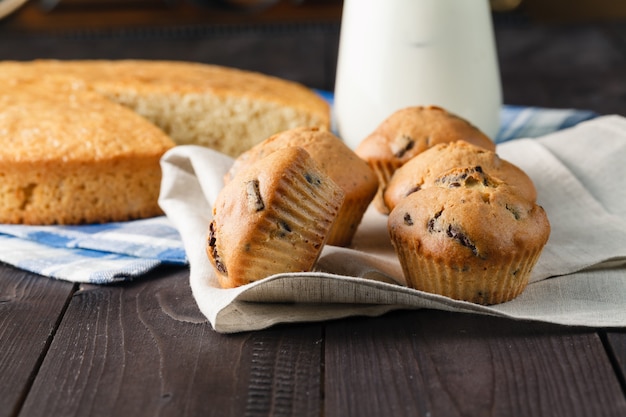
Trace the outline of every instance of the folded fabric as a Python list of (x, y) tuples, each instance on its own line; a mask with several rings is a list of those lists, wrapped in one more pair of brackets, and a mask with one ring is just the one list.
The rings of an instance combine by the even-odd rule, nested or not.
[[(61, 280), (102, 284), (131, 280), (140, 277), (155, 267), (165, 263), (186, 264), (187, 260), (180, 236), (167, 218), (163, 216), (152, 219), (96, 225), (66, 227), (62, 226), (34, 226), (0, 225), (0, 261), (36, 273)], [(501, 114), (502, 128), (496, 140), (502, 141), (520, 137), (530, 137), (568, 127), (595, 116), (593, 112), (578, 110), (561, 110), (513, 106), (503, 106)], [(320, 91), (323, 96), (332, 104), (332, 94)]]
[(135, 221), (79, 226), (46, 226), (0, 225), (0, 261), (13, 265), (19, 268), (53, 278), (82, 283), (104, 284), (130, 280), (141, 276), (160, 264), (187, 264), (187, 258), (178, 232), (164, 216)]
[(500, 117), (501, 128), (495, 139), (495, 143), (500, 143), (514, 139), (521, 138), (533, 138), (574, 126), (581, 122), (589, 120), (598, 116), (595, 112), (589, 111), (566, 109), (549, 109), (537, 107), (533, 107), (506, 105), (501, 108)]
[(211, 219), (211, 205), (222, 186), (222, 177), (232, 163), (231, 159), (208, 149), (191, 146), (178, 147), (168, 152), (162, 160), (164, 180), (162, 186), (160, 203), (167, 215), (180, 232), (190, 263), (190, 283), (196, 303), (218, 332), (234, 332), (258, 329), (285, 322), (317, 321), (356, 315), (377, 315), (395, 309), (430, 308), (477, 313), (579, 326), (626, 327), (626, 270), (621, 267), (626, 260), (626, 194), (618, 191), (626, 187), (626, 117), (604, 116), (538, 139), (522, 139), (498, 145), (498, 154), (525, 170), (537, 185), (539, 203), (545, 208), (552, 226), (551, 236), (533, 272), (529, 286), (523, 294), (513, 301), (493, 306), (481, 306), (411, 289), (403, 285), (402, 272), (386, 234), (386, 217), (372, 210), (367, 213), (358, 231), (352, 248), (325, 247), (314, 272), (280, 274), (234, 289), (221, 289), (205, 252), (207, 226)]

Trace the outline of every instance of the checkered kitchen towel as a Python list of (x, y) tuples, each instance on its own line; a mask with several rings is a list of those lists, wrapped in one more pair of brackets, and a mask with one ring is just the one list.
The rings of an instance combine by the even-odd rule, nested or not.
[[(40, 226), (0, 225), (0, 261), (28, 271), (57, 279), (84, 283), (103, 284), (127, 281), (141, 276), (161, 264), (173, 264), (186, 265), (188, 261), (179, 234), (166, 217), (162, 216), (156, 218), (126, 222), (79, 226)], [(501, 113), (502, 128), (496, 139), (498, 143), (522, 137), (535, 137), (572, 126), (580, 122), (595, 117), (594, 113), (588, 111), (547, 109), (534, 107), (504, 106)], [(332, 102), (332, 95), (319, 92)]]
[(568, 109), (550, 109), (534, 107), (529, 107), (505, 105), (501, 110), (500, 118), (501, 124), (501, 128), (495, 139), (495, 143), (500, 143), (514, 139), (521, 138), (535, 138), (546, 134), (573, 126), (583, 121), (589, 120), (598, 116), (594, 112)]
[(164, 216), (154, 218), (134, 221), (78, 226), (44, 226), (0, 225), (0, 261), (13, 265), (19, 268), (54, 278), (77, 282), (84, 282), (100, 284), (129, 280), (139, 276), (161, 264), (173, 264), (186, 265), (188, 261), (178, 232)]

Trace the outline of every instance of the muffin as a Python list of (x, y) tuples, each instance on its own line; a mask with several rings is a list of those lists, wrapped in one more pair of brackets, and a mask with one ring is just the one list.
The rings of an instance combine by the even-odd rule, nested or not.
[(489, 175), (491, 181), (506, 183), (517, 193), (528, 200), (534, 202), (537, 195), (533, 182), (524, 171), (507, 161), (502, 159), (493, 151), (482, 148), (463, 141), (458, 141), (449, 143), (438, 144), (418, 155), (396, 170), (383, 192), (383, 198), (386, 208), (391, 212), (401, 199), (414, 192), (444, 182), (452, 183), (463, 178), (455, 179), (454, 170), (460, 167), (468, 167), (477, 172), (483, 171)]
[(226, 184), (239, 171), (274, 151), (291, 146), (298, 146), (304, 148), (315, 161), (319, 168), (335, 182), (344, 192), (345, 198), (328, 238), (327, 244), (339, 246), (349, 246), (366, 210), (373, 198), (378, 188), (378, 182), (375, 174), (369, 166), (361, 159), (343, 142), (330, 131), (316, 128), (303, 127), (285, 131), (272, 136), (241, 155), (235, 161), (230, 171), (225, 177)]
[(237, 173), (218, 195), (213, 210), (213, 219), (209, 227), (206, 252), (216, 272), (221, 286), (227, 288), (243, 285), (277, 273), (310, 271), (317, 260), (344, 198), (344, 193), (316, 164), (306, 151), (299, 147), (287, 147), (271, 154)]
[(550, 235), (550, 226), (544, 210), (535, 203), (522, 197), (505, 184), (497, 184), (487, 176), (486, 183), (470, 182), (469, 186), (455, 186), (449, 183), (424, 189), (401, 200), (389, 215), (388, 222), (389, 232), (408, 284), (416, 289), (474, 303), (486, 305), (500, 303), (514, 299), (526, 288), (531, 271)]
[(395, 112), (386, 119), (367, 137), (361, 142), (355, 151), (359, 157), (365, 160), (376, 173), (379, 181), (379, 188), (374, 200), (376, 208), (385, 215), (388, 211), (384, 204), (382, 194), (395, 170), (423, 151), (437, 144), (463, 140), (486, 149), (495, 150), (495, 144), (481, 131), (467, 121), (439, 107), (433, 106), (416, 106), (402, 109)]

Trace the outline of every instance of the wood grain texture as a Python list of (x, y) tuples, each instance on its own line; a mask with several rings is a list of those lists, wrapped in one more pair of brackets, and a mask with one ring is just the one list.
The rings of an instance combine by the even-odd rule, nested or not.
[(11, 416), (18, 410), (40, 365), (55, 331), (60, 317), (73, 290), (73, 284), (57, 281), (27, 273), (0, 263), (0, 417)]
[(626, 401), (598, 335), (593, 332), (485, 317), (430, 311), (394, 313), (377, 319), (340, 321), (326, 328), (325, 353), (325, 416), (464, 416), (626, 416)]
[(316, 326), (229, 336), (215, 333), (197, 308), (188, 284), (188, 271), (181, 269), (164, 269), (134, 283), (117, 286), (84, 286), (74, 297), (22, 409), (23, 416), (89, 416), (196, 415), (210, 416), (303, 415), (293, 412), (302, 407), (319, 407), (320, 329)]
[(621, 383), (624, 394), (626, 395), (626, 331), (611, 331), (606, 334), (607, 346), (613, 361), (615, 372)]
[[(626, 55), (623, 43), (617, 41), (615, 36), (608, 34), (605, 27), (589, 24), (566, 25), (526, 24), (509, 25), (496, 23), (495, 32), (503, 89), (504, 100), (505, 104), (532, 105), (553, 108), (570, 108), (592, 110), (602, 114), (617, 114), (626, 115)], [(616, 22), (613, 26), (615, 33), (624, 27)]]
[[(51, 34), (26, 38), (18, 37), (4, 37), (0, 30), (0, 59), (27, 60), (44, 58), (59, 59), (158, 59), (191, 61), (221, 65), (265, 73), (301, 83), (309, 87), (329, 90), (333, 89), (339, 34), (338, 24), (302, 28), (290, 27), (280, 30), (236, 30), (228, 32), (207, 28), (164, 28), (145, 30), (137, 29), (134, 33), (116, 36), (95, 33), (90, 36), (67, 37)], [(63, 44), (64, 48), (58, 48), (58, 44)]]
[(321, 371), (322, 343), (321, 328), (318, 324), (309, 326), (290, 326), (249, 334), (247, 346), (249, 350), (250, 370), (245, 416), (289, 416), (316, 417), (320, 415)]

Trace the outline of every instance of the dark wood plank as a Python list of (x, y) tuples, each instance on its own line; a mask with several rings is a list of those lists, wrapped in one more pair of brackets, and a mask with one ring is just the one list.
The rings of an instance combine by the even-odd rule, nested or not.
[(429, 415), (462, 416), (621, 416), (626, 415), (626, 401), (599, 337), (595, 332), (492, 318), (432, 311), (397, 312), (376, 319), (344, 320), (327, 326), (325, 344), (325, 416), (424, 416)]
[(73, 291), (73, 284), (42, 277), (13, 268), (4, 264), (0, 264), (0, 417), (15, 415), (21, 404), (39, 367), (59, 322), (60, 318)]
[(610, 38), (613, 42), (616, 47), (621, 50), (623, 55), (626, 56), (626, 18), (621, 20), (607, 22), (602, 26), (604, 30), (608, 33)]
[(613, 360), (615, 371), (622, 385), (623, 392), (626, 396), (626, 331), (624, 330), (620, 331), (614, 330), (606, 333), (607, 348)]
[(228, 31), (212, 28), (184, 28), (172, 27), (127, 31), (112, 34), (108, 32), (71, 36), (52, 34), (36, 36), (5, 36), (0, 30), (0, 60), (27, 60), (44, 58), (63, 59), (155, 59), (180, 60), (210, 63), (260, 72), (299, 82), (312, 88), (331, 89), (333, 85), (339, 34), (339, 25), (322, 25), (309, 25), (259, 29), (241, 28)]
[(279, 415), (319, 415), (321, 340), (321, 327), (313, 325), (234, 335), (222, 335), (215, 333), (197, 308), (188, 284), (188, 271), (169, 267), (132, 284), (105, 287), (85, 286), (74, 296), (22, 410), (23, 416), (49, 416), (174, 415), (236, 416)]
[(250, 363), (250, 371), (248, 379), (245, 416), (291, 416), (316, 417), (320, 416), (321, 386), (322, 379), (321, 368), (322, 348), (323, 344), (321, 326), (315, 325), (281, 327), (274, 330), (267, 330), (247, 335), (245, 361)]
[(623, 46), (601, 26), (589, 24), (561, 25), (533, 24), (529, 22), (514, 24), (504, 22), (495, 24), (495, 31), (503, 89), (504, 100), (505, 104), (532, 105), (553, 108), (572, 108), (592, 110), (602, 114), (619, 114), (626, 115), (626, 57)]

